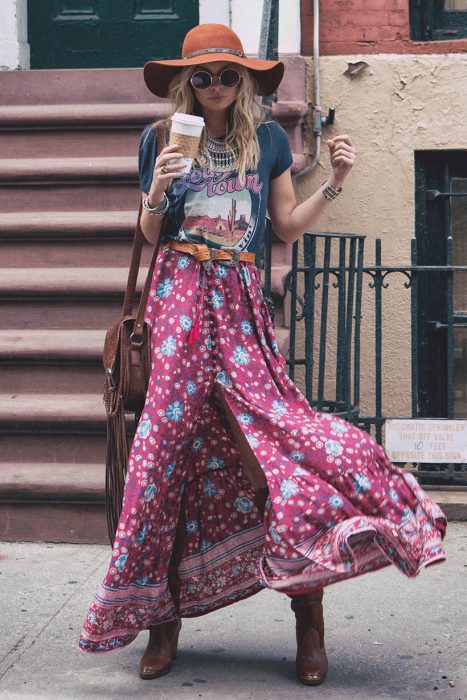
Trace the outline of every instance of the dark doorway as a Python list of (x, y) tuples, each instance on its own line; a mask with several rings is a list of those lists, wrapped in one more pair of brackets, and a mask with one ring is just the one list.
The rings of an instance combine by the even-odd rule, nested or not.
[[(454, 267), (452, 271), (419, 273), (417, 308), (418, 306), (419, 352), (419, 415), (433, 417), (467, 418), (467, 276), (465, 272), (455, 271), (455, 266), (467, 266), (467, 151), (428, 151), (415, 153), (416, 181), (416, 217), (417, 265), (442, 265)], [(452, 332), (447, 332), (452, 322)]]

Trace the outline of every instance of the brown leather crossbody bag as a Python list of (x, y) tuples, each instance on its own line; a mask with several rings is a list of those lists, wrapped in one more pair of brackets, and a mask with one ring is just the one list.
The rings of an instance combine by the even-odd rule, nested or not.
[[(151, 328), (144, 320), (145, 310), (161, 240), (167, 223), (167, 215), (163, 219), (160, 234), (155, 245), (145, 284), (141, 295), (137, 313), (133, 313), (137, 280), (143, 246), (145, 238), (141, 228), (141, 218), (142, 204), (140, 203), (132, 250), (131, 259), (121, 319), (106, 332), (103, 353), (103, 362), (106, 378), (103, 390), (103, 399), (107, 415), (107, 444), (105, 482), (105, 496), (108, 533), (111, 544), (113, 544), (121, 511), (130, 446), (127, 424), (126, 413), (135, 413), (134, 423), (136, 427), (145, 403), (151, 369)], [(155, 124), (157, 140), (158, 155), (166, 143), (166, 121), (160, 121)]]

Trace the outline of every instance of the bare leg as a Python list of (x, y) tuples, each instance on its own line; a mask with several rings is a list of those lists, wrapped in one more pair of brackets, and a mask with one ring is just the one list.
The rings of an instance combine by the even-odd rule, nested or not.
[(218, 398), (222, 406), (239, 450), (245, 471), (255, 491), (259, 490), (262, 488), (267, 488), (267, 482), (264, 474), (255, 455), (250, 446), (242, 430), (221, 391), (215, 386), (213, 390)]

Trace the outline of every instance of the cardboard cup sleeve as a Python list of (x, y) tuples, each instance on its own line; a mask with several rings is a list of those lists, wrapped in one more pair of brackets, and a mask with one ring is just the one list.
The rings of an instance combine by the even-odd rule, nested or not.
[(187, 158), (194, 159), (198, 150), (200, 136), (187, 135), (181, 134), (171, 131), (170, 134), (169, 145), (178, 144), (180, 152)]

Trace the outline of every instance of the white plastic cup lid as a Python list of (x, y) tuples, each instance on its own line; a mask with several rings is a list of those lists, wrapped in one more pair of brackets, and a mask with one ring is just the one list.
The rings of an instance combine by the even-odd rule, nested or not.
[(180, 122), (186, 124), (194, 125), (204, 127), (205, 123), (204, 118), (198, 116), (182, 113), (174, 113), (171, 118), (172, 120)]

